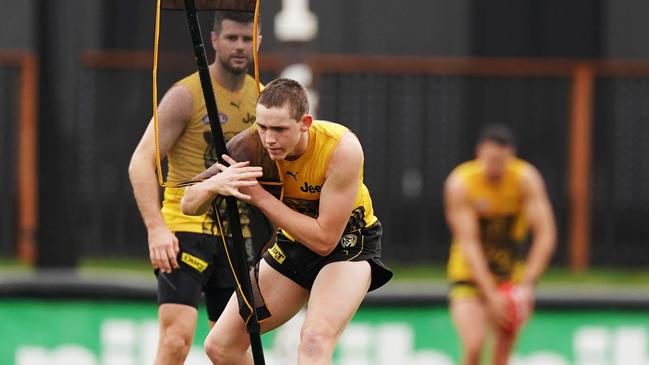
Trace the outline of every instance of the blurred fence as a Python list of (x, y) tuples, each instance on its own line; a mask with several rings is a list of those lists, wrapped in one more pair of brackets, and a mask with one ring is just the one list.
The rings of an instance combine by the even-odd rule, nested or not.
[(593, 241), (597, 242), (593, 254), (593, 260), (597, 262), (616, 263), (634, 265), (646, 265), (646, 245), (649, 240), (649, 226), (646, 221), (649, 216), (649, 143), (649, 77), (640, 78), (631, 76), (621, 77), (607, 75), (598, 79), (598, 86), (594, 101), (595, 105), (593, 136), (594, 155), (593, 176)]
[[(305, 59), (315, 74), (315, 87), (320, 95), (319, 118), (344, 123), (357, 133), (366, 152), (366, 182), (371, 190), (378, 214), (385, 226), (384, 257), (390, 261), (445, 262), (449, 237), (443, 217), (442, 183), (454, 165), (471, 158), (477, 132), (484, 123), (501, 122), (511, 125), (518, 136), (519, 153), (538, 167), (545, 179), (560, 229), (560, 247), (555, 259), (559, 263), (585, 264), (590, 255), (595, 264), (646, 264), (640, 253), (649, 237), (644, 218), (649, 214), (649, 188), (644, 177), (649, 173), (645, 136), (649, 131), (649, 63), (534, 59), (461, 59), (319, 55)], [(151, 115), (151, 57), (148, 52), (90, 51), (83, 53), (78, 82), (82, 91), (77, 97), (76, 146), (76, 194), (69, 199), (75, 206), (78, 245), (84, 255), (109, 255), (146, 257), (146, 235), (133, 199), (127, 175), (128, 160)], [(160, 94), (178, 78), (194, 71), (193, 58), (187, 54), (161, 55)], [(279, 54), (264, 54), (261, 65), (265, 83), (277, 75), (291, 61)], [(9, 246), (3, 242), (1, 254), (6, 254)]]

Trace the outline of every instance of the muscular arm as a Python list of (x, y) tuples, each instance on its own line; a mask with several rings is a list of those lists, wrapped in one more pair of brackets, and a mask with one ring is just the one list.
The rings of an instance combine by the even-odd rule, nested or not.
[[(175, 265), (175, 253), (172, 252), (175, 238), (166, 226), (160, 211), (159, 187), (156, 175), (154, 133), (153, 119), (151, 120), (132, 156), (129, 166), (129, 176), (138, 207), (148, 232), (151, 261), (154, 266), (165, 271), (170, 270), (170, 263)], [(158, 110), (160, 155), (164, 158), (182, 132), (191, 116), (192, 106), (192, 95), (184, 86), (173, 86), (162, 99)], [(155, 248), (160, 246), (160, 250)]]
[(473, 275), (473, 279), (480, 290), (488, 297), (497, 291), (496, 286), (492, 278), (480, 240), (478, 218), (474, 209), (470, 204), (467, 198), (466, 188), (463, 183), (457, 176), (452, 174), (446, 181), (444, 193), (446, 218), (455, 242), (460, 246)]
[(491, 317), (499, 327), (509, 328), (513, 320), (508, 309), (507, 299), (498, 291), (496, 284), (492, 277), (480, 239), (478, 217), (467, 198), (466, 188), (457, 176), (452, 174), (446, 181), (445, 188), (446, 217), (454, 239), (461, 248), (472, 274), (472, 278), (486, 301), (487, 307)]
[(326, 175), (326, 179), (321, 190), (319, 206), (319, 215), (316, 219), (297, 212), (289, 208), (259, 186), (253, 186), (254, 194), (251, 193), (253, 203), (259, 207), (270, 220), (287, 231), (298, 241), (320, 255), (327, 255), (334, 249), (342, 234), (352, 212), (358, 191), (363, 160), (363, 151), (358, 139), (348, 131), (342, 138), (331, 157)]
[(536, 169), (530, 166), (525, 172), (523, 178), (523, 189), (525, 193), (524, 207), (530, 226), (532, 234), (532, 242), (530, 251), (527, 258), (526, 268), (521, 285), (532, 285), (537, 281), (544, 271), (554, 251), (556, 244), (556, 230), (554, 218), (549, 200), (547, 195), (542, 177)]

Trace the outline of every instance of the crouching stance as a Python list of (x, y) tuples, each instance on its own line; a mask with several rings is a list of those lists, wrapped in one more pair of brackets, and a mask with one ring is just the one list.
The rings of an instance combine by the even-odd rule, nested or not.
[[(446, 215), (453, 237), (448, 266), (448, 276), (451, 281), (450, 304), (452, 317), (461, 340), (463, 365), (479, 365), (487, 331), (492, 330), (494, 339), (491, 365), (507, 365), (519, 329), (529, 316), (533, 308), (535, 282), (540, 278), (555, 248), (555, 225), (552, 210), (540, 172), (529, 163), (516, 158), (512, 132), (501, 124), (484, 128), (476, 147), (476, 159), (466, 162), (455, 168), (446, 181), (445, 189)], [(529, 251), (526, 258), (523, 253), (528, 231), (533, 235)]]
[[(261, 168), (223, 156), (230, 166), (216, 165), (221, 172), (198, 184), (186, 189), (181, 208), (187, 214), (201, 214), (217, 195), (231, 195), (255, 205), (280, 228), (273, 244), (265, 253), (259, 267), (259, 288), (271, 316), (261, 323), (262, 333), (284, 324), (307, 303), (306, 318), (302, 327), (298, 354), (299, 364), (329, 364), (338, 338), (356, 311), (367, 292), (385, 284), (393, 275), (380, 260), (381, 224), (374, 214), (369, 193), (363, 182), (363, 150), (357, 138), (344, 126), (334, 123), (314, 120), (308, 113), (308, 104), (305, 91), (299, 83), (286, 79), (278, 79), (267, 85), (258, 98), (256, 125), (244, 133), (257, 133), (270, 158), (276, 162), (283, 182), (284, 198), (280, 201), (257, 183), (256, 178), (261, 176)], [(253, 364), (248, 352), (249, 340), (236, 296), (232, 296), (221, 316), (205, 341), (206, 352), (214, 364)]]

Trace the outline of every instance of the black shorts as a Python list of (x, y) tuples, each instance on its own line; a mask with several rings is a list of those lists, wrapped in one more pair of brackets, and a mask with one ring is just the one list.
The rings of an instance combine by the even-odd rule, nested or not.
[(177, 258), (180, 268), (174, 270), (168, 274), (156, 271), (156, 275), (158, 279), (158, 304), (171, 303), (188, 305), (197, 308), (201, 292), (205, 292), (205, 301), (209, 319), (216, 322), (234, 290), (233, 278), (220, 236), (186, 232), (176, 232), (180, 249)]
[(343, 261), (368, 261), (372, 271), (372, 279), (369, 291), (379, 288), (390, 280), (393, 274), (380, 260), (382, 224), (378, 221), (371, 226), (358, 231), (344, 233), (334, 250), (328, 256), (321, 256), (312, 251), (302, 244), (291, 240), (280, 232), (277, 235), (275, 244), (265, 252), (263, 258), (273, 268), (306, 289), (310, 290), (317, 275), (322, 268), (329, 263)]

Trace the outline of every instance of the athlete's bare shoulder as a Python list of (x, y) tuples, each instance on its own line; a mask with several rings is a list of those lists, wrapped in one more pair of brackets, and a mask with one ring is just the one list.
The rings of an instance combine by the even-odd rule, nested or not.
[(445, 195), (449, 195), (463, 197), (466, 191), (466, 185), (464, 176), (457, 167), (453, 169), (447, 178), (444, 185), (444, 189)]
[(544, 183), (542, 175), (536, 167), (530, 163), (526, 163), (521, 172), (521, 182), (523, 190), (528, 193), (533, 193), (544, 190)]

